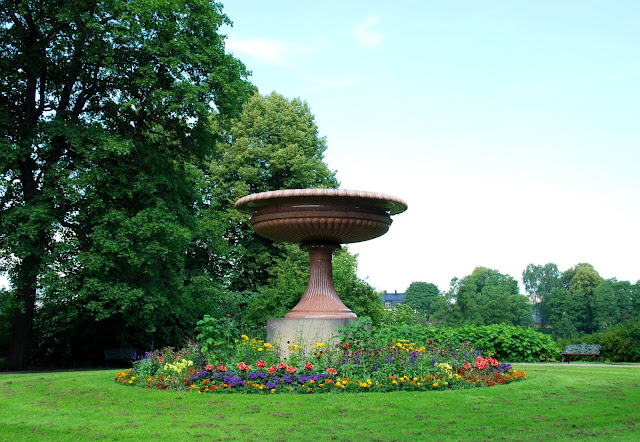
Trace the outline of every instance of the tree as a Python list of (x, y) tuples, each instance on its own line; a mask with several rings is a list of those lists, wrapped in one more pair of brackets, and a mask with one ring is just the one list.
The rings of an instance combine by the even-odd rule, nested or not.
[(460, 280), (454, 279), (450, 290), (447, 295), (450, 300), (444, 311), (438, 314), (445, 325), (457, 326), (466, 325), (485, 325), (501, 323), (524, 326), (528, 326), (532, 324), (531, 307), (524, 296), (519, 294), (517, 281), (508, 275), (504, 275), (495, 270), (482, 267), (477, 267), (472, 274)]
[(284, 254), (282, 245), (254, 234), (249, 224), (249, 216), (234, 209), (235, 201), (251, 193), (282, 189), (301, 188), (337, 188), (339, 184), (334, 174), (323, 161), (326, 142), (318, 133), (318, 128), (307, 104), (298, 99), (288, 100), (275, 92), (267, 96), (255, 95), (250, 98), (239, 117), (233, 119), (228, 128), (218, 128), (219, 138), (224, 141), (218, 146), (217, 154), (210, 164), (212, 210), (223, 211), (228, 222), (225, 236), (232, 248), (233, 255), (224, 258), (221, 267), (233, 265), (233, 271), (227, 271), (225, 277), (229, 279), (229, 287), (235, 291), (254, 290), (275, 274), (270, 272), (276, 259)]
[(585, 332), (587, 321), (587, 299), (584, 293), (579, 291), (569, 291), (564, 288), (559, 289), (554, 289), (549, 295), (548, 305), (549, 319), (552, 326), (552, 333), (555, 338), (565, 338), (572, 337)]
[(594, 291), (591, 297), (591, 309), (593, 316), (593, 329), (596, 331), (602, 331), (621, 322), (622, 315), (620, 307), (620, 301), (618, 298), (619, 293), (616, 293), (616, 286), (617, 281), (606, 280), (601, 282)]
[[(112, 287), (98, 274), (107, 269), (111, 275), (127, 267), (110, 265), (106, 256), (119, 256), (118, 247), (127, 246), (123, 254), (138, 253), (140, 246), (128, 247), (139, 232), (148, 238), (168, 234), (169, 238), (157, 245), (162, 249), (175, 246), (184, 251), (189, 220), (173, 212), (175, 200), (166, 205), (162, 193), (188, 183), (191, 169), (183, 164), (201, 164), (212, 147), (208, 119), (215, 109), (220, 120), (229, 119), (253, 90), (246, 80), (247, 72), (240, 62), (224, 52), (224, 37), (218, 34), (219, 27), (230, 22), (217, 3), (200, 0), (175, 1), (69, 0), (56, 1), (34, 0), (30, 2), (6, 1), (0, 5), (0, 125), (2, 132), (0, 163), (3, 177), (0, 184), (0, 247), (2, 269), (9, 273), (14, 313), (8, 363), (18, 369), (25, 366), (32, 327), (36, 297), (48, 295), (43, 291), (45, 274), (57, 273), (63, 277), (85, 265), (96, 277), (85, 290), (97, 289), (102, 302), (86, 304), (89, 311), (99, 317), (117, 309), (116, 304), (128, 303), (152, 310), (167, 305), (164, 301), (154, 302), (152, 289), (141, 297), (140, 286), (116, 283)], [(163, 271), (180, 264), (177, 256), (167, 253), (168, 261), (143, 273), (157, 287), (163, 286)], [(100, 245), (113, 247), (98, 255), (102, 262), (90, 263)], [(171, 273), (166, 291), (177, 287), (176, 272)], [(106, 181), (119, 189), (115, 196), (101, 187)], [(78, 262), (76, 250), (87, 250), (84, 261)], [(55, 301), (67, 305), (74, 302), (73, 297)], [(82, 281), (77, 279), (68, 287), (79, 289)], [(136, 278), (132, 268), (125, 280)], [(193, 203), (190, 195), (181, 201)], [(142, 268), (147, 257), (137, 264)], [(152, 245), (146, 253), (154, 254)], [(148, 221), (159, 228), (148, 227)], [(128, 182), (133, 174), (135, 183)]]
[[(263, 286), (259, 288), (260, 294), (252, 299), (247, 308), (246, 314), (243, 320), (246, 324), (259, 325), (265, 325), (268, 318), (283, 316), (298, 303), (306, 289), (309, 276), (309, 256), (307, 252), (300, 250), (297, 245), (287, 244), (283, 247), (287, 253), (283, 256), (277, 256), (273, 270), (274, 276)], [(357, 276), (357, 255), (350, 254), (347, 248), (342, 248), (334, 253), (332, 268), (335, 288), (343, 303), (357, 315), (371, 317), (374, 323), (379, 323), (383, 316), (383, 309), (380, 301), (381, 297), (370, 285)]]
[(548, 300), (551, 292), (554, 290), (562, 287), (562, 274), (558, 269), (557, 265), (553, 263), (544, 264), (544, 266), (529, 264), (523, 273), (523, 281), (525, 289), (528, 294), (532, 304), (534, 312), (537, 313), (542, 325), (549, 324)]
[(564, 272), (562, 277), (564, 286), (570, 295), (573, 295), (584, 302), (584, 312), (581, 316), (582, 322), (577, 325), (578, 330), (588, 333), (594, 332), (594, 325), (592, 306), (591, 300), (596, 289), (603, 280), (591, 264), (581, 263)]
[(430, 316), (440, 308), (441, 304), (441, 297), (439, 289), (435, 284), (423, 282), (412, 282), (405, 292), (405, 297), (403, 303), (411, 307), (428, 320)]

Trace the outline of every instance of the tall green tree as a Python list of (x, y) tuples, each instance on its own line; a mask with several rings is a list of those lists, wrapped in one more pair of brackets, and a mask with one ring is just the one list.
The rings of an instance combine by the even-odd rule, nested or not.
[(566, 338), (575, 336), (586, 332), (588, 325), (588, 311), (587, 306), (588, 302), (584, 293), (580, 291), (570, 291), (564, 288), (551, 290), (547, 304), (549, 315), (549, 320), (552, 327), (552, 333), (555, 338)]
[(577, 326), (579, 330), (589, 334), (595, 330), (594, 323), (594, 317), (592, 309), (592, 300), (594, 292), (603, 280), (593, 266), (587, 263), (581, 263), (565, 271), (562, 276), (564, 286), (568, 293), (578, 299), (583, 299), (584, 307), (584, 313), (581, 317), (581, 323)]
[(534, 313), (536, 313), (543, 326), (549, 324), (549, 314), (548, 303), (550, 295), (552, 291), (563, 287), (562, 278), (562, 272), (560, 272), (556, 264), (552, 263), (548, 263), (543, 266), (539, 265), (529, 264), (523, 273), (522, 278), (525, 289), (528, 294), (533, 307)]
[(424, 282), (416, 282), (411, 283), (405, 293), (403, 304), (410, 306), (422, 316), (428, 320), (430, 316), (441, 308), (442, 301), (442, 297), (438, 288), (435, 284)]
[[(265, 325), (268, 318), (284, 316), (287, 312), (297, 304), (306, 290), (309, 276), (309, 256), (307, 252), (300, 250), (297, 245), (287, 244), (283, 248), (288, 252), (282, 256), (278, 256), (273, 267), (274, 276), (269, 279), (266, 284), (258, 288), (260, 293), (249, 302), (244, 319), (244, 323), (252, 325)], [(334, 284), (336, 291), (345, 305), (357, 315), (370, 317), (374, 323), (379, 323), (383, 317), (383, 309), (380, 301), (382, 297), (368, 283), (357, 276), (357, 255), (351, 254), (346, 247), (335, 251), (332, 264)]]
[(616, 325), (620, 323), (622, 318), (621, 304), (624, 304), (624, 300), (618, 298), (622, 293), (616, 289), (617, 281), (605, 280), (598, 285), (591, 296), (590, 305), (593, 318), (593, 329), (596, 331), (602, 331), (608, 328)]
[[(87, 300), (87, 309), (99, 318), (130, 304), (144, 310), (162, 308), (165, 302), (154, 302), (155, 290), (151, 289), (141, 296), (141, 284), (131, 284), (137, 275), (154, 286), (171, 290), (179, 285), (175, 269), (181, 259), (168, 249), (185, 250), (190, 220), (173, 210), (180, 203), (194, 204), (190, 190), (192, 169), (184, 164), (201, 164), (212, 147), (208, 121), (214, 109), (221, 119), (230, 118), (253, 90), (247, 82), (245, 66), (224, 51), (224, 37), (218, 33), (220, 26), (230, 23), (218, 3), (201, 0), (101, 0), (37, 0), (0, 2), (0, 127), (2, 131), (0, 163), (0, 247), (2, 269), (10, 275), (14, 313), (8, 363), (17, 368), (25, 367), (37, 296), (46, 302), (45, 275), (57, 272), (61, 278), (82, 267), (93, 277), (87, 281), (86, 291), (96, 290), (99, 301)], [(181, 195), (168, 203), (163, 196), (179, 187)], [(67, 306), (77, 301), (62, 294), (57, 302)], [(120, 271), (126, 272), (109, 287), (108, 275), (117, 276)], [(143, 239), (164, 237), (152, 245), (143, 245)], [(75, 280), (67, 287), (81, 289), (82, 280)], [(159, 266), (147, 258), (156, 252)], [(138, 259), (135, 254), (146, 248), (146, 255)], [(110, 265), (109, 255), (122, 263)], [(87, 252), (79, 261), (78, 249)], [(126, 261), (137, 264), (128, 270)]]
[(215, 157), (210, 165), (212, 210), (224, 211), (227, 222), (225, 236), (232, 248), (233, 254), (219, 261), (221, 268), (227, 267), (226, 277), (232, 290), (241, 291), (254, 290), (275, 274), (270, 273), (275, 259), (284, 255), (283, 246), (254, 234), (248, 222), (249, 216), (234, 209), (235, 201), (251, 193), (282, 189), (301, 188), (337, 188), (339, 184), (334, 174), (324, 162), (324, 153), (327, 147), (325, 139), (319, 135), (318, 127), (308, 105), (299, 99), (288, 100), (275, 92), (267, 96), (253, 95), (244, 107), (240, 116), (233, 119), (228, 127), (219, 128), (218, 133), (221, 140)]
[(444, 324), (453, 326), (470, 325), (485, 325), (501, 323), (524, 326), (532, 326), (532, 314), (531, 305), (527, 302), (527, 298), (519, 293), (517, 281), (510, 276), (484, 267), (477, 267), (472, 274), (460, 280), (454, 279), (448, 294), (449, 302), (438, 316)]

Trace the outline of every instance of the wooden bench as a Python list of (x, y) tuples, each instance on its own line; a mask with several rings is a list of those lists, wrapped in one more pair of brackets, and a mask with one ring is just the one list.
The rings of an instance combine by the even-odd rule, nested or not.
[(116, 349), (110, 349), (104, 350), (105, 363), (105, 367), (107, 367), (107, 363), (111, 360), (122, 361), (132, 361), (136, 359), (137, 353), (137, 349), (123, 348)]
[(562, 347), (562, 362), (565, 362), (565, 357), (567, 360), (568, 364), (571, 356), (595, 356), (597, 362), (599, 359), (599, 357), (601, 346), (597, 344), (581, 344), (573, 344)]

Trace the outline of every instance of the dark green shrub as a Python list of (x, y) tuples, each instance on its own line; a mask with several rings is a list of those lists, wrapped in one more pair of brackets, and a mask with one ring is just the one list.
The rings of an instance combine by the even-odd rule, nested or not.
[[(485, 326), (466, 326), (458, 328), (437, 328), (406, 324), (404, 325), (389, 325), (373, 326), (368, 338), (376, 345), (383, 345), (396, 341), (404, 339), (422, 346), (427, 346), (430, 341), (439, 346), (445, 345), (454, 348), (458, 348), (465, 343), (469, 343), (481, 350), (484, 356), (491, 356), (501, 361), (510, 362), (535, 362), (556, 361), (561, 357), (560, 347), (551, 336), (538, 332), (531, 328), (523, 329), (522, 327), (503, 324), (497, 324)], [(365, 331), (360, 330), (359, 340), (365, 340), (361, 334)]]
[(628, 321), (616, 327), (609, 328), (602, 332), (594, 333), (573, 338), (560, 340), (559, 343), (563, 346), (568, 344), (585, 343), (601, 345), (600, 359), (615, 362), (640, 362), (640, 317)]

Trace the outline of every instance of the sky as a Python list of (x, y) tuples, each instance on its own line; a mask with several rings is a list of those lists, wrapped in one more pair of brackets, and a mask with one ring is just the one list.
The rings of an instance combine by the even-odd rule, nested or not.
[(378, 290), (404, 292), (413, 281), (430, 282), (447, 291), (452, 277), (463, 278), (482, 265), (518, 279), (528, 264), (556, 263), (562, 272), (584, 261), (593, 265), (602, 277), (634, 282), (640, 279), (640, 25), (640, 1), (496, 0), (351, 1), (223, 0), (223, 9), (234, 25), (222, 27), (228, 49), (252, 71), (251, 80), (264, 95), (275, 91), (290, 99), (298, 97), (307, 102), (327, 143), (325, 162), (336, 172), (342, 188), (386, 193), (405, 199), (409, 210), (396, 216), (386, 236), (347, 247), (358, 256), (358, 274)]
[(347, 247), (358, 256), (358, 274), (378, 290), (404, 292), (413, 281), (433, 282), (442, 290), (448, 290), (452, 277), (463, 278), (482, 265), (518, 279), (528, 264), (556, 263), (562, 272), (584, 261), (593, 265), (602, 277), (634, 282), (640, 279), (640, 25), (640, 2), (634, 1), (376, 1), (226, 1), (223, 10), (234, 24), (221, 30), (227, 37), (226, 47), (252, 71), (251, 80), (264, 95), (275, 91), (290, 99), (298, 97), (307, 102), (327, 143), (325, 162), (336, 172), (342, 188), (386, 193), (405, 199), (409, 210), (396, 216), (386, 236)]

